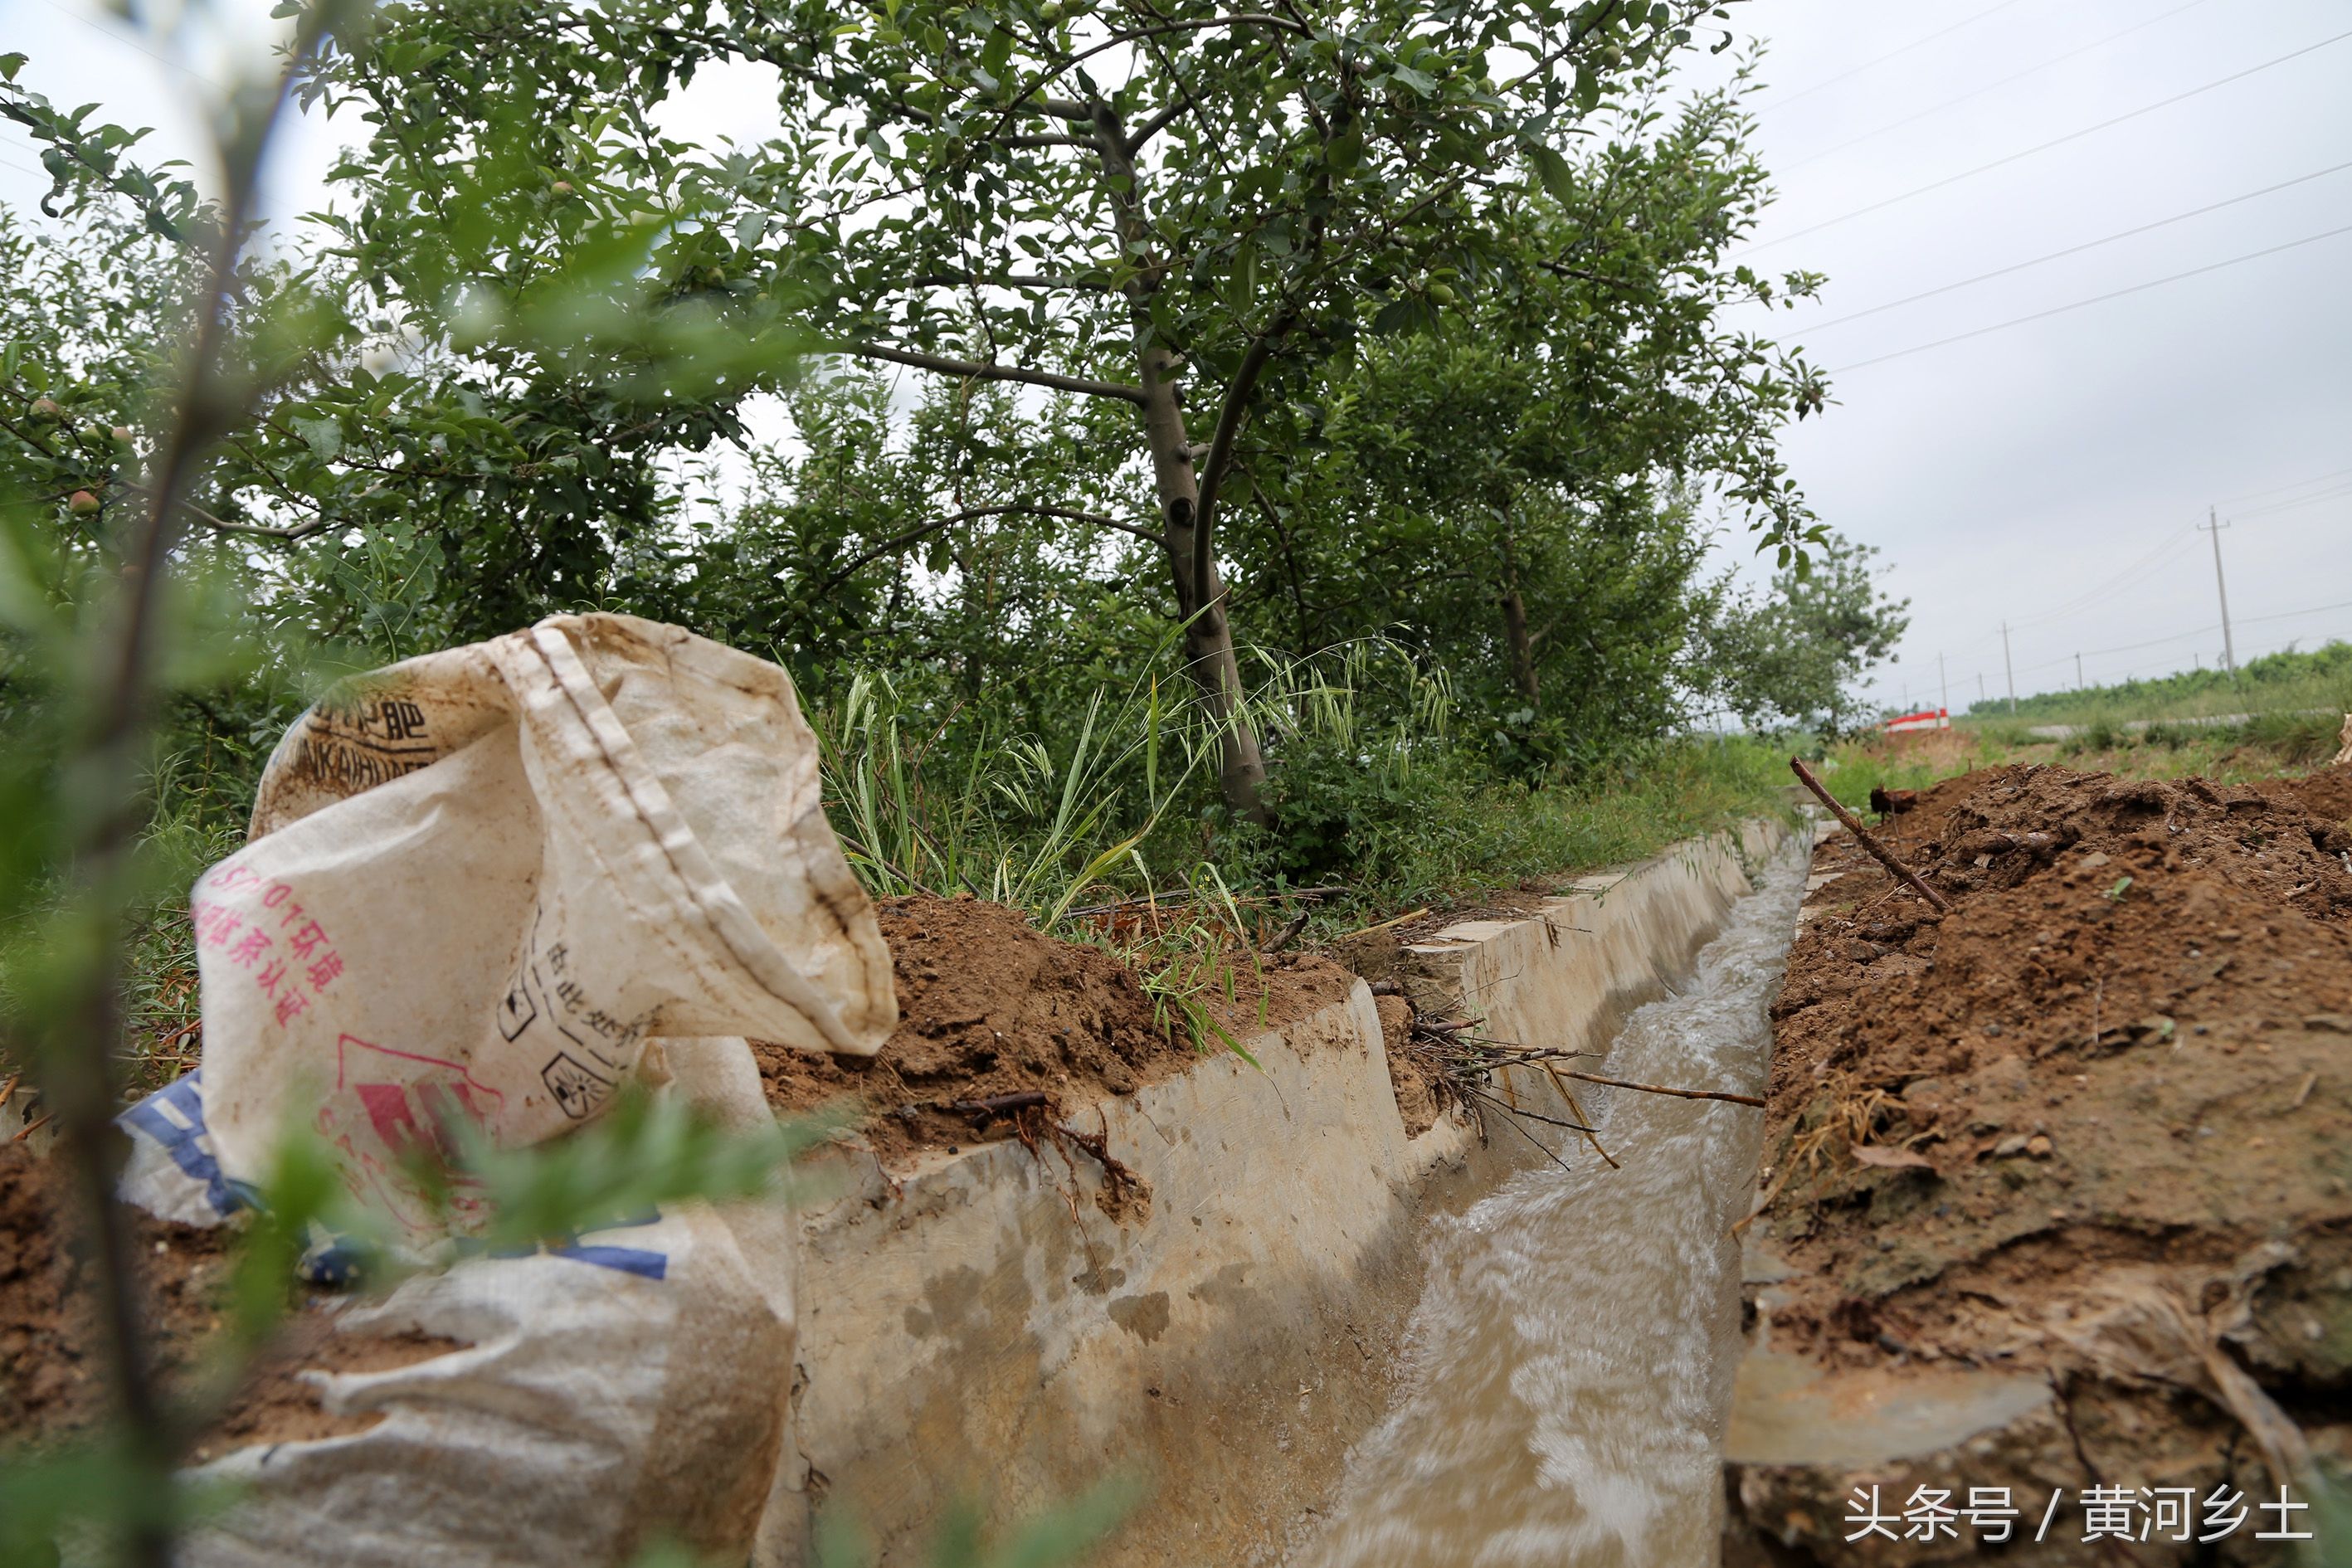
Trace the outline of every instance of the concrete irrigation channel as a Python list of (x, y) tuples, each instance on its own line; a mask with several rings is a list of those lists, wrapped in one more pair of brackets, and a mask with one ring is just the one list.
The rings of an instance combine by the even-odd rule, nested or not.
[(1543, 1062), (1499, 1068), (1483, 1129), (1457, 1112), (1410, 1128), (1389, 1066), (1400, 990), (1422, 1018), (1470, 1020), (1485, 1038), (1593, 1054), (1598, 1073), (1758, 1093), (1766, 1069), (1765, 998), (1802, 888), (1801, 848), (1782, 824), (1759, 822), (1577, 885), (1526, 911), (1419, 932), (1388, 951), (1375, 986), (1360, 976), (1328, 1003), (1224, 1054), (1071, 1119), (1099, 1126), (1103, 1162), (1012, 1142), (919, 1153), (906, 1169), (844, 1153), (841, 1193), (803, 1225), (794, 1426), (762, 1555), (795, 1562), (815, 1514), (844, 1509), (880, 1540), (886, 1562), (912, 1562), (950, 1503), (972, 1496), (1006, 1523), (1121, 1471), (1141, 1478), (1146, 1498), (1097, 1561), (1115, 1565), (1711, 1562), (1722, 1509), (1716, 1450), (1737, 1356), (1739, 1269), (1728, 1230), (1752, 1199), (1760, 1118), (1747, 1107), (1568, 1084)]

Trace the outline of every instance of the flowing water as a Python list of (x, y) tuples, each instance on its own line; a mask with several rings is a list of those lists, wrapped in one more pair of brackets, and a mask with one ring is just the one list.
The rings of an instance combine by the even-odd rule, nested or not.
[[(1353, 1455), (1328, 1526), (1292, 1559), (1297, 1568), (1674, 1568), (1717, 1562), (1723, 1502), (1717, 1447), (1740, 1349), (1738, 1243), (1727, 1232), (1752, 1203), (1762, 1117), (1754, 1108), (1601, 1089), (1583, 1102), (1618, 1170), (1577, 1143), (1568, 1150), (1572, 1173), (1548, 1163), (1521, 1173), (1438, 1234), (1409, 1337), (1410, 1373), (1398, 1405)], [(1783, 963), (1804, 881), (1802, 857), (1779, 858), (1704, 952), (1686, 988), (1633, 1014), (1602, 1069), (1625, 1079), (1760, 1095), (1769, 1060), (1768, 996)]]

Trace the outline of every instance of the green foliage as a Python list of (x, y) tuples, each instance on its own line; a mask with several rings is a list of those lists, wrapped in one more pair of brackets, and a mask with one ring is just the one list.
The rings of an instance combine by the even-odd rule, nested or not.
[(1775, 575), (1772, 594), (1762, 600), (1733, 599), (1703, 634), (1702, 679), (1751, 728), (1764, 730), (1791, 725), (1830, 738), (1851, 731), (1870, 717), (1853, 689), (1859, 675), (1888, 658), (1908, 624), (1907, 600), (1896, 601), (1880, 592), (1871, 564), (1876, 549), (1832, 537), (1818, 556), (1796, 562)]
[[(792, 510), (784, 550), (759, 549), (812, 602), (828, 597), (871, 561), (919, 545), (934, 574), (958, 542), (1041, 522), (1059, 568), (1136, 537), (1155, 549), (1169, 593), (1139, 605), (1182, 626), (1187, 668), (1221, 728), (1218, 777), (1228, 807), (1257, 820), (1265, 764), (1243, 711), (1232, 622), (1214, 521), (1258, 495), (1319, 506), (1328, 490), (1282, 468), (1323, 444), (1326, 415), (1369, 346), (1431, 334), (1496, 340), (1542, 383), (1537, 535), (1615, 509), (1634, 515), (1656, 473), (1717, 489), (1788, 555), (1813, 531), (1771, 448), (1777, 425), (1821, 407), (1824, 389), (1798, 355), (1714, 325), (1723, 306), (1810, 292), (1810, 274), (1773, 282), (1722, 260), (1765, 199), (1734, 95), (1712, 95), (1661, 128), (1664, 69), (1710, 7), (1486, 0), (1437, 14), (1409, 5), (1236, 14), (1194, 0), (1145, 16), (912, 1), (852, 18), (808, 0), (729, 7), (470, 4), (394, 6), (306, 83), (323, 102), (362, 105), (379, 129), (342, 171), (357, 204), (334, 227), (352, 292), (425, 345), (460, 345), (527, 422), (585, 413), (619, 448), (736, 436), (757, 376), (717, 376), (694, 388), (614, 380), (603, 355), (476, 343), (478, 315), (520, 312), (635, 234), (630, 300), (611, 273), (562, 319), (643, 321), (692, 303), (739, 332), (802, 321), (844, 356), (943, 377), (956, 402), (949, 461), (875, 548), (855, 539), (903, 481)], [(492, 550), (463, 576), (511, 620), (513, 584), (579, 590), (617, 565), (629, 579), (678, 542), (654, 496), (616, 497), (598, 534), (483, 519), (472, 536)], [(694, 146), (655, 129), (697, 75), (760, 73), (780, 82), (775, 120), (754, 144)], [(1056, 442), (992, 441), (964, 405), (987, 382), (1050, 388), (1087, 406), (1054, 418), (1086, 434), (1078, 464), (1039, 464)], [(814, 602), (785, 613), (828, 640), (869, 619), (853, 591), (845, 616)], [(566, 563), (552, 578), (499, 542), (562, 535)], [(1611, 118), (1605, 152), (1570, 157), (1575, 137)], [(542, 479), (550, 468), (502, 454), (489, 472)], [(538, 506), (534, 495), (485, 487), (486, 500)]]
[(1436, 754), (1405, 774), (1383, 779), (1325, 742), (1318, 745), (1312, 768), (1277, 774), (1286, 811), (1298, 811), (1329, 830), (1359, 834), (1346, 871), (1365, 895), (1356, 909), (1379, 912), (1476, 897), (1483, 890), (1636, 860), (1684, 838), (1785, 807), (1785, 760), (1775, 748), (1756, 740), (1675, 742), (1636, 749), (1591, 770), (1576, 784), (1540, 789), (1494, 773), (1460, 752)]
[[(1187, 912), (1130, 952), (1165, 1016), (1205, 1042), (1269, 911), (1304, 881), (1343, 880), (1328, 924), (1643, 855), (1779, 798), (1778, 758), (1755, 743), (1667, 741), (1735, 670), (1758, 715), (1840, 724), (1844, 679), (1900, 630), (1861, 565), (1815, 522), (1777, 455), (1780, 430), (1822, 407), (1826, 388), (1795, 348), (1722, 325), (1727, 310), (1812, 293), (1812, 274), (1768, 279), (1727, 260), (1769, 196), (1736, 84), (1665, 111), (1669, 66), (1709, 6), (1526, 0), (1234, 11), (1191, 0), (1150, 12), (900, 0), (855, 16), (809, 0), (708, 5), (460, 3), (299, 6), (285, 74), (255, 72), (220, 103), (222, 200), (137, 162), (141, 135), (52, 105), (22, 56), (0, 57), (0, 113), (33, 135), (57, 184), (39, 218), (0, 213), (0, 971), (8, 1055), (55, 1083), (79, 1156), (101, 1165), (115, 1042), (175, 1043), (195, 1019), (184, 889), (236, 840), (261, 760), (325, 679), (572, 609), (627, 609), (772, 654), (793, 672), (824, 739), (830, 805), (869, 886), (982, 893), (1061, 923), (1085, 900), (1184, 889)], [(791, 1143), (735, 1144), (662, 1105), (638, 1105), (550, 1152), (466, 1152), (515, 1241), (678, 1196), (758, 1191)], [(253, 174), (287, 93), (373, 127), (338, 172), (337, 216), (257, 245)], [(190, 1427), (184, 1412), (56, 1469), (41, 1507), (136, 1497), (127, 1541), (150, 1562), (183, 1519), (163, 1481)], [(358, 1225), (293, 1148), (241, 1273), (236, 1341), (258, 1343), (308, 1224)], [(662, 128), (698, 75), (772, 79), (775, 117), (751, 144), (696, 145)], [(1777, 549), (1784, 604), (1724, 606), (1699, 565), (1718, 521)], [(1101, 1511), (1011, 1540), (989, 1562), (1041, 1563), (1098, 1529)]]
[[(2016, 699), (2016, 716), (2038, 722), (2082, 723), (2104, 716), (2116, 722), (2130, 720), (2173, 720), (2313, 708), (2334, 708), (2338, 718), (2352, 708), (2352, 644), (2336, 639), (2314, 649), (2283, 651), (2250, 659), (2240, 668), (2234, 679), (2224, 668), (2205, 668), (2088, 689), (2039, 693)], [(1969, 713), (2009, 714), (2006, 698), (1974, 705)]]

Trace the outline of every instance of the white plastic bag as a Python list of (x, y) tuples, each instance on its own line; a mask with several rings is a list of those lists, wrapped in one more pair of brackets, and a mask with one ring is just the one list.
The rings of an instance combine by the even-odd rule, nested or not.
[(706, 1205), (690, 1205), (645, 1226), (599, 1232), (530, 1257), (478, 1258), (405, 1282), (381, 1303), (346, 1311), (343, 1325), (358, 1332), (415, 1332), (461, 1341), (461, 1349), (387, 1372), (311, 1374), (329, 1411), (383, 1417), (370, 1429), (348, 1436), (239, 1448), (194, 1473), (238, 1485), (238, 1502), (182, 1549), (187, 1565), (388, 1568), (439, 1562), (527, 1568), (617, 1566), (657, 1535), (742, 1562), (772, 1483), (792, 1369), (793, 1332), (772, 1310), (730, 1228)]
[[(506, 1568), (606, 1568), (660, 1538), (739, 1563), (772, 1536), (792, 1562), (805, 1504), (776, 1461), (788, 1435), (793, 1361), (792, 1215), (773, 1201), (682, 1205), (646, 1224), (601, 1230), (517, 1257), (476, 1257), (405, 1282), (381, 1303), (344, 1310), (336, 1331), (447, 1338), (457, 1349), (371, 1374), (307, 1372), (329, 1412), (380, 1418), (362, 1433), (238, 1447), (192, 1474), (235, 1484), (236, 1503), (184, 1542), (178, 1560), (192, 1568), (396, 1568), (440, 1561)], [(120, 1121), (131, 1141), (123, 1195), (157, 1214), (199, 1226), (226, 1223), (241, 1199), (211, 1154), (204, 1073), (190, 1073), (129, 1109)], [(745, 1041), (734, 1038), (649, 1041), (646, 1079), (736, 1129), (760, 1126), (770, 1117)]]
[(193, 894), (205, 1020), (205, 1093), (214, 1152), (230, 1180), (257, 1180), (274, 1143), (296, 1124), (313, 1126), (335, 1146), (352, 1190), (421, 1237), (430, 1218), (401, 1169), (404, 1150), (442, 1144), (450, 1118), (467, 1117), (504, 1147), (540, 1142), (600, 1112), (653, 1036), (759, 1036), (805, 1047), (870, 1056), (897, 1020), (889, 960), (867, 901), (820, 809), (817, 749), (782, 669), (673, 627), (620, 615), (552, 617), (522, 633), (409, 660), (363, 679), (299, 720), (276, 750), (258, 790), (249, 845), (205, 874)]

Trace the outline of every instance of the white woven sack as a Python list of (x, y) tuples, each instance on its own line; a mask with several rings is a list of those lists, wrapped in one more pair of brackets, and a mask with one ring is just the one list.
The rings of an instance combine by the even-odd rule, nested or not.
[[(668, 1539), (724, 1562), (796, 1562), (805, 1500), (775, 1462), (788, 1436), (794, 1337), (791, 1212), (771, 1200), (681, 1205), (646, 1223), (598, 1231), (516, 1257), (475, 1256), (404, 1283), (381, 1303), (340, 1311), (336, 1331), (425, 1334), (455, 1342), (447, 1352), (378, 1373), (303, 1372), (330, 1412), (377, 1418), (364, 1432), (240, 1447), (191, 1472), (192, 1479), (231, 1482), (235, 1502), (181, 1548), (185, 1568), (388, 1568), (442, 1562), (513, 1568), (618, 1568), (653, 1541)], [(131, 1146), (123, 1194), (153, 1213), (207, 1226), (230, 1221), (241, 1201), (212, 1157), (203, 1074), (191, 1073), (131, 1108), (121, 1120)], [(750, 1130), (771, 1119), (744, 1040), (666, 1038), (648, 1047), (646, 1076), (659, 1094), (681, 1096), (723, 1125)]]
[(503, 1147), (534, 1143), (597, 1115), (652, 1037), (752, 1035), (839, 1054), (872, 1055), (897, 1021), (890, 964), (868, 903), (820, 809), (817, 747), (782, 669), (674, 627), (619, 615), (551, 617), (524, 632), (405, 661), (352, 683), (291, 727), (264, 773), (247, 847), (207, 872), (193, 893), (205, 1015), (205, 1100), (213, 1147), (231, 1181), (257, 1181), (275, 1142), (295, 1125), (312, 1126), (334, 1145), (352, 1189), (423, 1237), (429, 1217), (402, 1170), (404, 1151), (443, 1144), (451, 1118), (468, 1118)]
[(793, 1332), (772, 1310), (730, 1227), (706, 1205), (694, 1205), (640, 1226), (593, 1233), (559, 1248), (519, 1258), (482, 1258), (407, 1281), (381, 1303), (345, 1311), (341, 1325), (358, 1332), (416, 1332), (458, 1340), (461, 1349), (373, 1374), (310, 1373), (328, 1410), (382, 1419), (352, 1435), (241, 1448), (192, 1472), (192, 1479), (232, 1482), (236, 1504), (183, 1546), (178, 1561), (191, 1568), (399, 1568), (435, 1562), (497, 1568), (616, 1568), (659, 1537), (743, 1562), (772, 1480), (792, 1369)]

